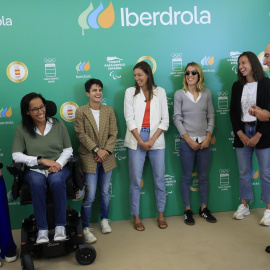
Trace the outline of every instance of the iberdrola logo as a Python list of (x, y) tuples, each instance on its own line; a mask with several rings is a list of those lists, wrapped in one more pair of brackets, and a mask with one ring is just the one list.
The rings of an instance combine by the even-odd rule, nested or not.
[(105, 10), (101, 1), (100, 4), (95, 10), (91, 1), (89, 6), (86, 10), (82, 12), (78, 19), (79, 26), (82, 28), (82, 34), (84, 37), (84, 30), (90, 29), (91, 28), (95, 29), (104, 28), (109, 28), (113, 25), (115, 18), (115, 12), (111, 1), (109, 5)]

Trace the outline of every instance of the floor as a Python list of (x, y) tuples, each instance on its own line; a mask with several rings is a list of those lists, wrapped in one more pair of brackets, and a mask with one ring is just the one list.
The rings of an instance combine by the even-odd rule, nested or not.
[[(264, 209), (252, 209), (251, 215), (247, 216), (244, 220), (238, 221), (232, 219), (233, 212), (222, 212), (214, 214), (218, 221), (214, 224), (208, 223), (202, 218), (197, 215), (194, 216), (196, 224), (192, 226), (185, 225), (183, 221), (183, 216), (175, 216), (166, 218), (169, 226), (166, 230), (162, 230), (157, 227), (156, 219), (152, 218), (143, 220), (146, 229), (143, 233), (135, 231), (131, 221), (115, 221), (111, 223), (113, 229), (112, 233), (105, 235), (101, 233), (98, 223), (94, 224), (94, 233), (98, 240), (94, 245), (97, 253), (97, 258), (93, 264), (86, 266), (82, 266), (78, 264), (73, 253), (59, 258), (34, 260), (35, 269), (51, 270), (72, 269), (79, 267), (86, 269), (97, 270), (113, 269), (122, 270), (152, 270), (175, 270), (173, 269), (190, 270), (196, 269), (205, 270), (232, 270), (236, 269), (255, 270), (270, 270), (270, 255), (264, 251), (265, 247), (270, 244), (270, 227), (259, 226), (259, 221), (263, 215)], [(2, 268), (11, 270), (20, 269), (20, 262), (19, 258), (16, 262), (8, 263), (2, 260)], [(20, 229), (13, 232), (16, 244), (19, 246), (20, 238)]]

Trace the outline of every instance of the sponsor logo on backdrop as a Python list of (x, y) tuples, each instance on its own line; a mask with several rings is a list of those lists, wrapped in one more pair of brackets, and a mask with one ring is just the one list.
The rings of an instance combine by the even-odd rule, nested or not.
[(183, 64), (182, 53), (173, 53), (171, 54), (172, 60), (171, 59), (172, 63), (172, 71), (173, 72), (169, 73), (175, 77), (180, 77), (182, 73), (183, 75), (184, 73), (183, 68)]
[(115, 56), (112, 57), (110, 56), (106, 58), (107, 62), (104, 66), (110, 73), (110, 77), (111, 77), (115, 80), (119, 79), (121, 78), (121, 74), (119, 74), (123, 67), (125, 67), (125, 63), (121, 62), (124, 60)]
[(95, 29), (104, 28), (110, 28), (113, 24), (115, 20), (115, 15), (114, 8), (112, 3), (111, 1), (108, 7), (104, 9), (102, 2), (100, 2), (99, 6), (95, 9), (92, 3), (93, 2), (91, 2), (88, 8), (81, 13), (78, 19), (79, 26), (82, 28), (82, 34), (84, 37), (84, 30), (87, 30), (91, 28)]
[(202, 69), (204, 73), (210, 72), (209, 73), (215, 72), (215, 69), (211, 69), (207, 68), (205, 70), (205, 66), (208, 67), (208, 66), (212, 66), (214, 63), (214, 56), (205, 56), (201, 61)]
[(233, 51), (231, 52), (230, 53), (230, 58), (227, 59), (227, 61), (231, 63), (232, 67), (232, 71), (235, 72), (236, 75), (238, 71), (238, 57), (240, 56), (241, 52), (237, 51)]
[(114, 149), (115, 157), (117, 160), (122, 161), (120, 160), (125, 160), (127, 156), (127, 147), (124, 146), (124, 140), (120, 138), (121, 139), (117, 139), (116, 142)]
[(231, 131), (230, 135), (232, 135), (228, 138), (229, 142), (230, 140), (233, 145), (234, 141), (234, 138), (235, 136), (233, 131)]
[(258, 186), (256, 185), (260, 185), (260, 183), (258, 179), (259, 177), (259, 171), (257, 170), (253, 170), (252, 175), (251, 173), (252, 185)]
[(0, 149), (0, 155), (2, 158), (3, 154), (2, 151), (1, 153), (2, 149)]
[[(120, 27), (135, 27), (139, 25), (144, 26), (155, 26), (159, 25), (168, 26), (183, 24), (181, 25), (200, 24), (204, 25), (207, 24), (211, 24), (211, 15), (210, 11), (206, 10), (202, 10), (196, 6), (191, 7), (189, 10), (179, 11), (181, 10), (176, 10), (171, 6), (169, 6), (168, 9), (161, 11), (148, 11), (136, 12), (127, 8), (120, 8)], [(106, 29), (111, 28), (115, 21), (115, 15), (114, 8), (112, 2), (110, 2), (109, 6), (105, 9), (101, 1), (98, 7), (94, 7), (92, 1), (89, 6), (79, 15), (78, 19), (78, 23), (82, 30), (82, 35), (84, 36), (86, 30), (91, 29), (89, 28), (96, 29), (104, 28)]]
[[(9, 108), (5, 107), (7, 108), (3, 107), (5, 108), (0, 109), (0, 120), (6, 120), (4, 119), (8, 118), (12, 116), (12, 111), (11, 107)], [(12, 121), (0, 121), (0, 125), (11, 125), (15, 123)], [(1, 153), (0, 155), (1, 157)]]
[(3, 118), (7, 117), (11, 117), (12, 115), (12, 110), (10, 106), (9, 110), (7, 107), (5, 108), (0, 109), (0, 118), (5, 117)]
[(214, 135), (211, 139), (210, 144), (211, 142), (211, 151), (215, 151), (214, 152), (218, 150), (214, 147), (213, 146), (216, 142), (216, 136)]
[(44, 58), (45, 66), (45, 76), (44, 80), (48, 82), (49, 83), (55, 83), (56, 80), (58, 80), (60, 79), (56, 77), (56, 63), (55, 65), (56, 59), (54, 58)]
[(139, 58), (137, 62), (138, 63), (142, 61), (144, 61), (148, 62), (148, 65), (149, 63), (151, 67), (152, 65), (152, 73), (154, 74), (156, 70), (157, 66), (156, 61), (150, 56), (143, 56)]
[(91, 78), (91, 75), (89, 74), (77, 75), (80, 74), (84, 73), (90, 70), (90, 64), (89, 60), (87, 61), (80, 61), (76, 66), (77, 76), (76, 74), (76, 79), (80, 79)]
[(199, 173), (196, 172), (192, 173), (192, 180), (190, 188), (191, 191), (195, 192), (199, 191), (199, 181), (198, 174)]
[(165, 181), (166, 191), (166, 195), (174, 194), (173, 193), (173, 189), (172, 191), (171, 187), (172, 189), (175, 184), (176, 183), (175, 176), (171, 175), (165, 174)]
[(5, 18), (5, 16), (1, 16), (0, 19), (0, 26), (12, 26), (12, 19), (10, 18)]
[(60, 114), (63, 119), (68, 122), (72, 122), (75, 121), (75, 113), (76, 111), (79, 107), (76, 103), (72, 102), (67, 102), (63, 104), (60, 109)]
[(219, 113), (221, 115), (226, 115), (229, 111), (229, 104), (228, 95), (228, 91), (220, 91), (222, 92), (218, 92), (218, 110), (216, 110), (216, 113)]
[(231, 188), (230, 181), (230, 176), (229, 174), (230, 170), (228, 169), (220, 169), (219, 172), (220, 186), (219, 184), (218, 189), (222, 190), (223, 191), (229, 190)]
[(112, 178), (110, 184), (109, 188), (110, 200), (115, 197), (115, 194), (113, 192), (113, 187)]
[(173, 108), (173, 98), (169, 97), (167, 97), (167, 103), (169, 110), (172, 106)]
[(264, 57), (265, 52), (264, 51), (262, 52), (258, 55), (258, 58), (262, 66), (264, 71), (268, 71), (269, 69), (267, 65), (263, 65)]
[(22, 82), (27, 78), (28, 74), (28, 70), (25, 64), (21, 62), (17, 61), (13, 61), (15, 62), (10, 63), (7, 68), (6, 72), (9, 79), (14, 82), (18, 83)]
[(145, 195), (145, 192), (146, 191), (142, 190), (144, 186), (144, 181), (142, 178), (140, 186), (141, 190), (140, 193), (141, 195)]
[(107, 98), (102, 98), (101, 103), (101, 104), (106, 105), (107, 105)]
[(129, 26), (134, 27), (138, 25), (147, 26), (155, 26), (160, 24), (165, 26), (182, 24), (186, 25), (195, 24), (211, 24), (211, 15), (208, 10), (204, 10), (200, 11), (197, 6), (193, 6), (193, 10), (188, 10), (184, 11), (174, 10), (171, 6), (165, 11), (161, 11), (147, 12), (145, 11), (139, 14), (133, 11), (130, 11), (129, 8), (120, 8), (121, 16), (121, 27)]
[(175, 141), (174, 146), (174, 150), (173, 154), (176, 154), (174, 155), (179, 156), (180, 143), (180, 139), (181, 137), (179, 133), (178, 134), (174, 134), (174, 139)]

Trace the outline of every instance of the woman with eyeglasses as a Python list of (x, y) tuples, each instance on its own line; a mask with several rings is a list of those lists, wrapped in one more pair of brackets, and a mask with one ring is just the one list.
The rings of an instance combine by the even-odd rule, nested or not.
[(201, 68), (196, 62), (190, 62), (185, 69), (183, 84), (183, 89), (175, 92), (174, 99), (174, 123), (178, 130), (181, 136), (180, 150), (179, 150), (182, 169), (181, 192), (185, 208), (184, 218), (187, 225), (194, 225), (195, 223), (190, 203), (190, 186), (192, 178), (193, 167), (196, 160), (199, 182), (199, 188), (201, 205), (199, 209), (199, 215), (207, 221), (213, 223), (217, 222), (207, 207), (209, 183), (208, 182), (208, 171), (210, 163), (211, 151), (211, 138), (214, 128), (214, 108), (212, 102), (212, 96), (210, 90), (204, 87), (204, 76)]
[(134, 218), (134, 228), (138, 231), (144, 231), (145, 227), (141, 221), (139, 214), (141, 184), (143, 169), (147, 151), (152, 168), (155, 185), (156, 202), (158, 213), (158, 227), (161, 229), (166, 229), (168, 225), (164, 219), (163, 213), (165, 209), (166, 200), (165, 177), (165, 145), (164, 132), (169, 128), (169, 118), (166, 93), (164, 89), (155, 85), (151, 67), (147, 62), (142, 61), (136, 64), (133, 69), (135, 82), (134, 86), (127, 89), (125, 93), (124, 108), (124, 112), (127, 128), (125, 140), (125, 144), (128, 148), (129, 154), (129, 169), (130, 187), (129, 191), (130, 197), (130, 211)]
[(62, 121), (51, 117), (47, 114), (46, 107), (46, 101), (41, 94), (33, 93), (29, 93), (22, 98), (21, 103), (21, 107), (22, 123), (16, 129), (13, 143), (12, 152), (13, 160), (17, 163), (24, 163), (28, 168), (24, 173), (24, 180), (29, 183), (30, 187), (34, 212), (38, 229), (38, 235), (36, 243), (40, 244), (49, 242), (48, 233), (48, 226), (46, 218), (46, 189), (48, 183), (53, 195), (55, 210), (55, 228), (54, 241), (62, 241), (66, 239), (65, 224), (66, 226), (66, 180), (70, 175), (70, 170), (66, 165), (68, 160), (71, 156), (73, 151), (67, 130)]
[(270, 96), (270, 80), (266, 77), (261, 64), (256, 55), (251, 52), (243, 52), (238, 59), (238, 80), (233, 84), (230, 107), (230, 114), (234, 135), (234, 146), (236, 150), (239, 172), (239, 182), (241, 203), (236, 211), (233, 215), (233, 218), (239, 220), (250, 214), (248, 202), (253, 200), (252, 175), (252, 159), (254, 151), (258, 160), (261, 185), (261, 200), (266, 203), (266, 209), (262, 218), (259, 224), (266, 226), (270, 226), (270, 122), (262, 122), (255, 117), (249, 114), (249, 110), (255, 105), (263, 109), (269, 110)]

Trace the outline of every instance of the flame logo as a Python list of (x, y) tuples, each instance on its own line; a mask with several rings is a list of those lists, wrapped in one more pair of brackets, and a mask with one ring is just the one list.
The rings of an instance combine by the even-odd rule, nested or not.
[(143, 188), (144, 184), (143, 178), (141, 181), (140, 187)]
[(213, 65), (214, 63), (214, 57), (212, 56), (213, 57), (208, 56), (208, 57), (205, 56), (201, 61), (202, 66), (207, 65)]
[(96, 29), (103, 28), (109, 28), (113, 25), (115, 18), (115, 12), (111, 1), (109, 5), (105, 10), (101, 1), (100, 4), (95, 10), (92, 3), (93, 2), (91, 2), (88, 8), (79, 15), (78, 22), (79, 25), (82, 29), (82, 34), (84, 37), (84, 30), (86, 30), (90, 28)]
[(3, 107), (0, 111), (0, 118), (3, 117), (11, 117), (12, 113), (12, 109), (11, 108), (7, 109), (8, 108), (3, 109)]
[(257, 169), (257, 171), (254, 170), (251, 175), (251, 177), (253, 180), (258, 178), (259, 177), (259, 173)]
[(86, 61), (82, 62), (80, 61), (78, 65), (76, 67), (77, 74), (79, 71), (88, 71), (90, 68), (90, 64), (89, 60), (87, 63)]
[(215, 144), (216, 142), (216, 136), (213, 136), (211, 139), (211, 144)]

